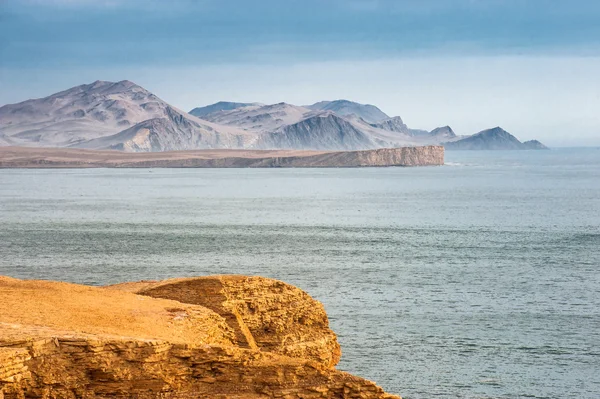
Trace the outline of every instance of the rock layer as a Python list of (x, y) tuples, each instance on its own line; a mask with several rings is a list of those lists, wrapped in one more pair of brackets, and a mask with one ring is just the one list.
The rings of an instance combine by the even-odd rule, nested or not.
[(293, 357), (311, 359), (320, 363), (327, 367), (333, 367), (338, 363), (341, 353), (335, 334), (329, 329), (327, 316), (322, 304), (297, 288), (279, 281), (257, 277), (231, 276), (220, 276), (160, 282), (155, 284), (129, 284), (112, 287), (156, 298), (172, 299), (188, 304), (200, 305), (212, 310), (224, 317), (228, 325), (235, 333), (234, 343), (243, 348), (260, 349)]
[(257, 277), (231, 276), (215, 276), (151, 282), (129, 283), (103, 288), (44, 281), (25, 281), (0, 277), (0, 385), (0, 397), (9, 398), (333, 398), (393, 399), (398, 397), (388, 394), (371, 382), (334, 369), (341, 353), (335, 335), (329, 328), (327, 317), (321, 304), (299, 289), (279, 281)]
[(13, 147), (0, 147), (0, 168), (84, 168), (107, 167), (135, 168), (166, 167), (209, 168), (213, 167), (228, 168), (252, 167), (256, 168), (277, 167), (358, 167), (381, 166), (421, 166), (444, 165), (444, 148), (440, 146), (388, 148), (360, 151), (338, 151), (334, 152), (281, 150), (272, 151), (264, 150), (212, 150), (178, 151), (154, 153), (127, 153), (116, 151), (104, 151), (72, 149), (35, 148)]

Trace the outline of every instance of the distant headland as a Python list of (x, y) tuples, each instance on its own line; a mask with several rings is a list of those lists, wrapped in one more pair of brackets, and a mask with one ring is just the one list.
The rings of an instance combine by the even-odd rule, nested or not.
[(202, 150), (132, 153), (118, 151), (57, 148), (13, 147), (0, 147), (0, 168), (153, 168), (157, 167), (176, 168), (258, 168), (311, 167), (366, 167), (399, 166), (432, 166), (444, 164), (444, 148), (440, 146), (424, 146), (420, 147), (387, 148), (359, 151), (311, 151), (289, 150)]

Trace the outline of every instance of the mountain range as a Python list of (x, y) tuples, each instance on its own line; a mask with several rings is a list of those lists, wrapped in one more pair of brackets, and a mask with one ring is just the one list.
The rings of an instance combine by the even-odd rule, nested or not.
[(448, 150), (511, 149), (542, 149), (547, 147), (535, 140), (523, 143), (499, 127), (483, 131), (472, 136), (457, 136), (449, 126), (440, 127), (430, 131), (409, 128), (399, 116), (390, 117), (374, 105), (362, 104), (346, 100), (322, 101), (311, 105), (299, 106), (286, 103), (268, 104), (257, 103), (221, 102), (193, 109), (189, 113), (176, 108), (135, 83), (125, 80), (118, 82), (99, 81), (82, 85), (39, 99), (33, 99), (0, 107), (0, 146), (62, 147), (96, 149), (109, 149), (133, 152), (147, 152), (201, 149), (286, 149), (309, 150), (353, 150), (443, 144)]

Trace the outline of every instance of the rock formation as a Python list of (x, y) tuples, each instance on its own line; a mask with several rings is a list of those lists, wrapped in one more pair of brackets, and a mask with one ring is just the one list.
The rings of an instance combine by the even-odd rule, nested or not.
[[(220, 102), (208, 106), (195, 108), (189, 113), (179, 110), (135, 83), (126, 80), (118, 82), (99, 81), (82, 85), (39, 99), (33, 99), (0, 107), (0, 146), (51, 147), (61, 148), (110, 149), (128, 152), (152, 152), (206, 149), (266, 149), (343, 151), (446, 144), (449, 149), (483, 149), (496, 145), (500, 141), (487, 137), (488, 146), (480, 140), (480, 134), (461, 141), (448, 126), (430, 131), (409, 128), (399, 116), (390, 117), (375, 106), (346, 100), (324, 101), (303, 107), (282, 102), (275, 104)], [(532, 142), (522, 144), (521, 149), (541, 149), (543, 145)], [(504, 139), (505, 149), (514, 148)]]
[(499, 127), (485, 130), (471, 136), (451, 142), (444, 143), (446, 150), (515, 150), (538, 149), (548, 149), (542, 144), (536, 140), (523, 143), (519, 141), (516, 137)]
[(39, 99), (34, 99), (15, 104), (10, 104), (0, 107), (0, 133), (13, 145), (44, 147), (121, 148), (125, 150), (139, 151), (199, 148), (242, 148), (252, 141), (247, 139), (248, 133), (234, 127), (218, 126), (202, 120), (177, 109), (135, 83), (126, 80), (118, 82), (99, 81), (82, 85)]
[(376, 123), (370, 123), (371, 126), (381, 129), (389, 131), (401, 133), (411, 135), (410, 130), (408, 127), (399, 116), (394, 116), (396, 117), (389, 118)]
[(273, 151), (245, 150), (205, 150), (139, 153), (134, 154), (116, 151), (11, 147), (0, 147), (0, 168), (85, 168), (108, 167), (114, 168), (183, 167), (194, 168), (227, 167), (232, 168), (251, 167), (256, 168), (279, 167), (359, 167), (382, 166), (428, 166), (444, 164), (444, 148), (440, 146), (388, 148), (360, 151), (344, 151), (332, 152), (280, 150)]
[(522, 143), (524, 149), (533, 150), (548, 150), (549, 148), (537, 140), (530, 140)]
[(313, 149), (320, 150), (355, 150), (375, 148), (379, 147), (373, 139), (350, 122), (332, 112), (327, 112), (306, 118), (296, 123), (284, 126), (274, 132), (262, 135), (258, 140), (257, 147), (266, 149), (285, 148), (291, 148), (305, 150)]
[(238, 108), (256, 105), (264, 105), (259, 103), (247, 103), (231, 102), (221, 101), (207, 106), (201, 107), (197, 107), (188, 112), (192, 115), (201, 118), (204, 116), (215, 112), (233, 110)]
[(215, 148), (238, 149), (246, 147), (255, 140), (255, 136), (244, 131), (225, 126), (217, 126), (205, 121), (200, 120), (167, 106), (164, 116), (143, 121), (119, 133), (112, 135), (91, 140), (76, 146), (80, 148), (100, 148), (113, 149), (128, 152), (156, 152), (182, 150), (191, 150), (201, 148)]
[(324, 101), (318, 102), (306, 107), (313, 110), (332, 111), (341, 116), (355, 115), (361, 118), (368, 123), (376, 123), (390, 118), (390, 117), (374, 105), (366, 104), (362, 104), (351, 101), (340, 99), (342, 100)]
[(334, 398), (391, 399), (399, 397), (388, 394), (371, 382), (334, 369), (341, 355), (335, 334), (329, 329), (327, 316), (321, 304), (299, 289), (279, 281), (258, 277), (230, 276), (212, 276), (151, 282), (128, 283), (102, 288), (47, 281), (26, 281), (0, 276), (0, 370), (0, 396), (5, 399), (22, 398), (224, 398), (244, 399), (273, 398)]

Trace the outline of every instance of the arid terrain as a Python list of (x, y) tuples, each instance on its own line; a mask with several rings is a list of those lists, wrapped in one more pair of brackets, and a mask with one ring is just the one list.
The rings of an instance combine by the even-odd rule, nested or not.
[(329, 322), (322, 304), (297, 288), (279, 281), (258, 277), (227, 275), (120, 284), (103, 288), (57, 282), (0, 277), (0, 395), (5, 398), (252, 398), (335, 398), (392, 399), (397, 397), (386, 393), (372, 382), (335, 369), (341, 354), (336, 336), (329, 328)]
[(274, 104), (222, 102), (195, 108), (188, 113), (168, 103), (144, 88), (130, 81), (124, 80), (119, 82), (99, 81), (81, 85), (41, 98), (0, 106), (0, 146), (52, 147), (137, 152), (179, 151), (207, 149), (285, 150), (350, 151), (414, 146), (443, 145), (451, 149), (543, 149), (543, 145), (537, 141), (522, 143), (514, 136), (500, 128), (489, 129), (472, 136), (457, 136), (449, 125), (429, 130), (409, 128), (400, 116), (391, 117), (375, 106), (346, 100), (321, 101), (314, 104), (301, 106), (282, 102)]
[(109, 167), (113, 168), (154, 167), (325, 167), (409, 166), (444, 165), (444, 148), (440, 146), (425, 146), (355, 151), (311, 151), (289, 150), (202, 150), (132, 153), (117, 151), (50, 148), (16, 147), (0, 147), (0, 168), (86, 168)]

